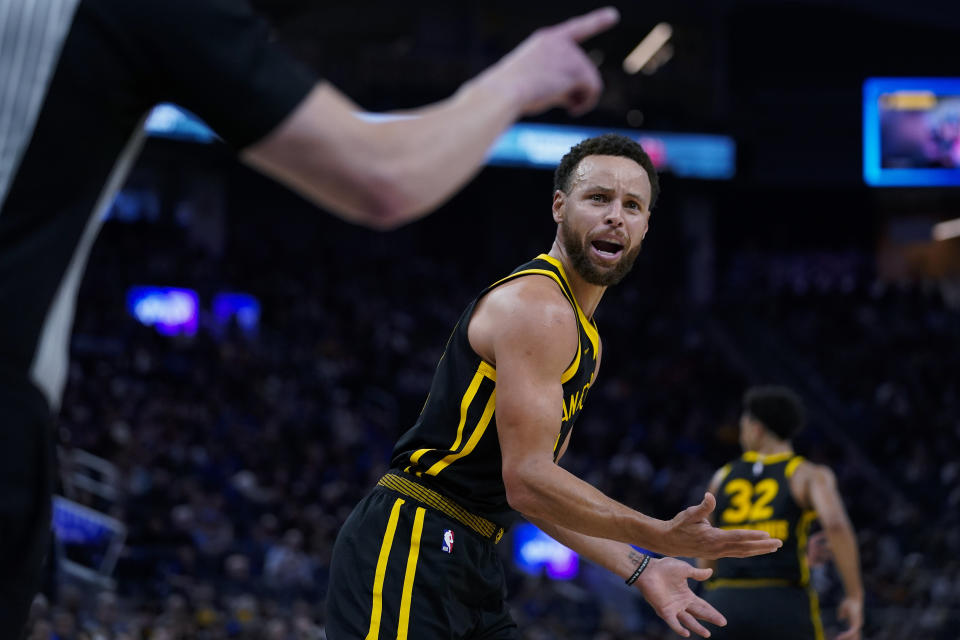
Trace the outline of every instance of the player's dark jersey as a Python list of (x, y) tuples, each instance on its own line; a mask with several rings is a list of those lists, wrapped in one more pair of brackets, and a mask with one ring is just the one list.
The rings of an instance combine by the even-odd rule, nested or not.
[(477, 302), (494, 288), (510, 280), (531, 275), (545, 276), (554, 280), (574, 309), (578, 328), (579, 348), (573, 360), (561, 377), (563, 392), (563, 412), (554, 447), (555, 461), (580, 412), (593, 378), (599, 346), (599, 335), (595, 324), (585, 316), (574, 297), (561, 263), (551, 256), (542, 254), (484, 290), (466, 308), (453, 331), (436, 371), (427, 400), (415, 425), (400, 438), (393, 452), (392, 465), (398, 471), (414, 474), (421, 483), (452, 498), (468, 510), (507, 527), (517, 516), (508, 504), (502, 477), (502, 462), (495, 417), (495, 395), (496, 369), (475, 353), (468, 341), (468, 325)]
[(724, 467), (725, 474), (719, 487), (715, 515), (718, 527), (725, 529), (760, 529), (783, 541), (783, 546), (775, 553), (741, 559), (717, 559), (714, 583), (719, 586), (724, 584), (733, 585), (739, 581), (768, 581), (772, 584), (806, 585), (809, 580), (809, 572), (805, 557), (806, 542), (810, 523), (816, 516), (815, 512), (801, 508), (795, 501), (790, 491), (789, 480), (803, 458), (790, 453), (763, 456), (751, 451)]

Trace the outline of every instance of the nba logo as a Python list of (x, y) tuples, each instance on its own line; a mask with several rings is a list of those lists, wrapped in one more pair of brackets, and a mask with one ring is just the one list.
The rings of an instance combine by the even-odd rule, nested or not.
[(448, 553), (452, 553), (453, 546), (454, 542), (454, 532), (448, 529), (444, 530), (443, 537), (443, 542), (442, 551)]

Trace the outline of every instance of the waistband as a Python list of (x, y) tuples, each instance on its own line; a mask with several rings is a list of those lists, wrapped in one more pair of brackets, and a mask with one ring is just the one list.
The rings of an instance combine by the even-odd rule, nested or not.
[(378, 485), (409, 497), (465, 525), (481, 536), (496, 544), (500, 541), (504, 533), (504, 529), (493, 522), (481, 516), (471, 513), (456, 502), (409, 478), (394, 472), (389, 472), (378, 481)]

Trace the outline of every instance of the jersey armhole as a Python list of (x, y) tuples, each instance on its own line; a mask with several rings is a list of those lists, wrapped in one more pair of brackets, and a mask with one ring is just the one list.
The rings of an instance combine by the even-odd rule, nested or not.
[(727, 463), (718, 471), (717, 478), (718, 490), (729, 474), (732, 468), (732, 464)]
[(785, 469), (784, 473), (787, 478), (791, 478), (794, 473), (800, 464), (806, 460), (803, 456), (794, 456), (788, 463)]
[[(525, 269), (509, 275), (495, 282), (482, 291), (473, 303), (474, 307), (468, 320), (464, 331), (469, 332), (469, 323), (477, 306), (484, 297), (501, 285), (521, 277), (534, 275), (547, 277), (555, 282), (570, 306), (573, 313), (576, 326), (578, 344), (570, 365), (566, 368), (561, 377), (561, 384), (565, 383), (571, 379), (578, 369), (581, 357), (581, 350), (582, 346), (579, 315), (576, 305), (565, 292), (559, 276), (551, 271), (544, 269)], [(492, 363), (488, 363), (470, 346), (471, 350), (481, 361), (489, 366), (493, 367)]]

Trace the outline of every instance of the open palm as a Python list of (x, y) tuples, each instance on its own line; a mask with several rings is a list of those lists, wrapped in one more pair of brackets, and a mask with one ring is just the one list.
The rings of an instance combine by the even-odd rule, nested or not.
[(706, 580), (712, 573), (712, 569), (698, 569), (683, 561), (674, 558), (666, 557), (658, 560), (652, 560), (636, 584), (647, 601), (672, 630), (684, 637), (689, 637), (691, 630), (703, 637), (709, 637), (710, 633), (697, 619), (703, 620), (721, 626), (726, 624), (725, 618), (709, 604), (692, 592), (687, 581), (691, 578), (700, 581)]

